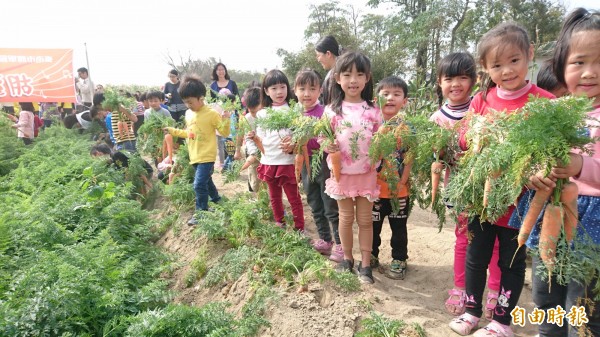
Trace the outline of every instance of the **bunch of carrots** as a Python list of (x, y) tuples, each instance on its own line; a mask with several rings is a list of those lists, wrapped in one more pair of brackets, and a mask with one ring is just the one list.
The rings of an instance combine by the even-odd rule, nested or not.
[(577, 206), (578, 192), (578, 188), (576, 184), (560, 179), (555, 189), (541, 190), (537, 190), (530, 203), (529, 207), (522, 224), (517, 239), (519, 248), (525, 245), (545, 205), (545, 209), (541, 224), (541, 228), (539, 240), (539, 253), (541, 258), (549, 273), (552, 274), (554, 267), (558, 241), (562, 232), (567, 243), (571, 243), (575, 234), (578, 221), (578, 211)]

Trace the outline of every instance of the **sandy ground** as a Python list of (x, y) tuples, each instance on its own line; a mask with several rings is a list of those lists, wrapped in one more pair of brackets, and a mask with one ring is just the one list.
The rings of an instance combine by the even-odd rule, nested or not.
[[(422, 326), (429, 337), (446, 336), (459, 336), (449, 329), (448, 324), (453, 317), (444, 308), (447, 292), (453, 283), (453, 264), (454, 230), (449, 223), (438, 233), (435, 215), (416, 206), (408, 220), (409, 250), (408, 270), (405, 280), (391, 280), (379, 271), (374, 271), (375, 285), (364, 285), (358, 293), (341, 293), (325, 285), (311, 284), (308, 292), (297, 294), (294, 290), (281, 291), (282, 295), (270, 308), (268, 316), (272, 326), (262, 331), (260, 336), (352, 336), (359, 328), (360, 320), (369, 316), (369, 308), (390, 318), (402, 320), (410, 324), (415, 322)], [(170, 229), (157, 243), (168, 251), (176, 254), (179, 267), (172, 272), (173, 288), (179, 293), (175, 301), (198, 305), (209, 302), (226, 300), (232, 303), (231, 309), (238, 312), (252, 292), (245, 276), (234, 282), (206, 289), (196, 284), (186, 289), (183, 281), (189, 262), (195, 257), (199, 247), (205, 242), (201, 239), (194, 239), (190, 228), (183, 223), (190, 214), (182, 214), (177, 230)], [(222, 194), (229, 195), (247, 190), (245, 173), (232, 184), (223, 184), (220, 174), (214, 174), (215, 183)], [(388, 267), (391, 260), (391, 250), (389, 246), (390, 230), (386, 220), (382, 234), (382, 245), (379, 258), (384, 268)], [(533, 309), (530, 284), (531, 271), (528, 267), (525, 286), (518, 304), (529, 312)], [(217, 243), (209, 243), (209, 266), (227, 249)], [(306, 229), (312, 238), (317, 238), (316, 230), (309, 207), (305, 204)], [(512, 327), (517, 336), (535, 336), (537, 327), (528, 324), (524, 327)], [(403, 336), (418, 336), (412, 329), (408, 329)], [(355, 258), (359, 258), (358, 243), (355, 235)]]

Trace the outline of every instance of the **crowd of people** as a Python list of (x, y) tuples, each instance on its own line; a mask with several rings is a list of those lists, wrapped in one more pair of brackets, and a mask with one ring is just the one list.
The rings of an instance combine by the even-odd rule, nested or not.
[[(179, 127), (164, 127), (166, 148), (173, 148), (173, 138), (184, 139), (195, 171), (193, 186), (196, 197), (196, 212), (187, 223), (195, 226), (206, 211), (210, 212), (209, 202), (218, 203), (221, 197), (212, 177), (216, 161), (227, 168), (224, 145), (227, 138), (236, 145), (232, 159), (244, 161), (243, 169), (248, 170), (248, 190), (255, 193), (266, 184), (276, 226), (286, 228), (283, 193), (291, 207), (294, 230), (305, 232), (305, 214), (298, 186), (301, 181), (319, 237), (311, 241), (313, 248), (336, 263), (338, 272), (356, 272), (363, 283), (374, 284), (373, 270), (379, 267), (382, 228), (386, 216), (391, 229), (392, 260), (384, 274), (391, 279), (405, 279), (409, 267), (407, 222), (410, 193), (410, 165), (404, 161), (405, 150), (399, 146), (393, 158), (383, 158), (378, 165), (372, 165), (368, 154), (372, 139), (382, 126), (400, 123), (409, 98), (408, 85), (398, 76), (389, 76), (374, 84), (369, 57), (358, 51), (341, 51), (334, 37), (326, 36), (315, 45), (316, 57), (328, 74), (323, 81), (318, 72), (308, 69), (300, 71), (291, 82), (283, 72), (275, 69), (267, 72), (259, 86), (250, 86), (241, 95), (223, 63), (216, 64), (212, 74), (212, 84), (208, 87), (194, 74), (180, 80), (178, 70), (172, 70), (163, 91), (151, 91), (140, 95), (140, 105), (133, 111), (121, 106), (120, 119), (110, 118), (113, 113), (103, 106), (101, 87), (94, 92), (85, 68), (79, 69), (78, 89), (85, 109), (71, 113), (72, 107), (62, 105), (56, 110), (63, 114), (66, 127), (89, 128), (95, 119), (106, 129), (110, 145), (95, 146), (91, 153), (111, 156), (115, 161), (126, 162), (118, 151), (136, 152), (136, 123), (156, 113), (179, 122)], [(600, 13), (577, 9), (567, 17), (559, 36), (553, 58), (542, 65), (535, 85), (527, 79), (529, 64), (535, 57), (527, 31), (515, 23), (502, 23), (484, 34), (478, 44), (476, 59), (465, 51), (447, 55), (439, 62), (436, 77), (443, 104), (429, 118), (442, 127), (453, 129), (470, 112), (486, 116), (490, 110), (511, 112), (524, 106), (532, 96), (552, 99), (567, 94), (586, 96), (593, 100), (594, 110), (589, 113), (590, 118), (600, 118)], [(512, 310), (517, 306), (525, 281), (526, 251), (517, 247), (517, 229), (507, 225), (513, 211), (512, 207), (494, 223), (459, 216), (456, 225), (456, 243), (454, 249), (454, 284), (445, 303), (448, 312), (456, 316), (448, 326), (459, 335), (511, 337)], [(600, 142), (589, 145), (597, 151), (592, 155), (572, 153), (570, 164), (531, 177), (528, 188), (535, 190), (554, 188), (556, 180), (567, 178), (579, 186), (579, 220), (595, 245), (600, 243), (600, 147)], [(305, 115), (316, 118), (329, 117), (335, 140), (327, 143), (320, 138), (309, 139), (307, 146), (310, 161), (322, 145), (325, 153), (319, 170), (310, 177), (305, 166), (298, 177), (294, 164), (296, 144), (292, 143), (291, 130), (269, 130), (257, 125), (256, 121), (279, 109), (289, 109), (292, 98), (302, 106)], [(533, 272), (533, 298), (537, 307), (544, 310), (560, 306), (566, 310), (583, 305), (587, 310), (587, 329), (595, 336), (600, 336), (600, 312), (592, 294), (599, 278), (559, 283), (555, 275), (548, 280)], [(45, 125), (45, 121), (37, 121), (31, 103), (21, 103), (21, 112), (14, 125), (26, 144), (34, 137), (35, 125)], [(581, 327), (544, 322), (539, 327), (539, 336), (577, 336)], [(206, 97), (220, 95), (233, 99), (240, 95), (244, 111), (227, 111), (207, 102)], [(392, 192), (381, 172), (383, 167), (393, 167), (399, 185)], [(358, 223), (359, 259), (353, 256), (353, 223)], [(475, 93), (478, 65), (484, 74), (479, 91)], [(248, 123), (251, 129), (235, 133), (242, 118)], [(468, 148), (463, 127), (459, 135), (462, 151)], [(168, 152), (161, 165), (173, 164), (172, 152)], [(341, 160), (340, 172), (332, 172), (333, 160)], [(589, 128), (591, 137), (600, 137), (600, 129)], [(393, 211), (392, 198), (399, 198), (399, 209)], [(478, 330), (482, 315), (490, 323)], [(445, 183), (453, 173), (451, 165), (445, 173)], [(535, 249), (538, 243), (531, 238), (527, 245)], [(585, 304), (577, 301), (582, 298), (589, 298)], [(385, 101), (377, 105), (375, 96)], [(535, 256), (533, 266), (541, 264)]]

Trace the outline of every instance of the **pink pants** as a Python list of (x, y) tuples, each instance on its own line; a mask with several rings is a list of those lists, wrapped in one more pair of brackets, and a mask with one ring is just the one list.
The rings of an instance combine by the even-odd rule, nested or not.
[[(465, 288), (465, 273), (466, 253), (468, 244), (467, 229), (467, 225), (468, 219), (460, 214), (458, 217), (458, 222), (455, 229), (456, 240), (454, 254), (454, 286), (458, 288)], [(501, 272), (498, 265), (499, 253), (499, 243), (497, 238), (495, 242), (491, 259), (488, 268), (489, 272), (488, 285), (488, 289), (498, 292), (500, 287)]]
[(286, 183), (281, 186), (276, 181), (267, 181), (270, 203), (272, 207), (275, 221), (282, 223), (284, 219), (284, 209), (282, 197), (282, 188), (285, 193), (288, 200), (291, 206), (294, 220), (294, 225), (297, 230), (304, 230), (304, 219), (303, 208), (300, 194), (296, 183)]

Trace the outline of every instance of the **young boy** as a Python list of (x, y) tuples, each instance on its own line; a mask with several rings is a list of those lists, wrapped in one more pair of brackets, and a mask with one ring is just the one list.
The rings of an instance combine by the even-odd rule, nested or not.
[(145, 98), (148, 102), (149, 108), (146, 109), (144, 113), (144, 119), (148, 119), (152, 114), (159, 114), (171, 118), (171, 114), (168, 110), (161, 107), (161, 104), (164, 99), (164, 94), (160, 91), (149, 91), (145, 96)]
[[(390, 242), (392, 250), (392, 260), (389, 271), (384, 274), (393, 279), (404, 279), (407, 266), (407, 233), (408, 203), (409, 192), (407, 175), (403, 177), (404, 170), (410, 170), (410, 166), (406, 168), (403, 162), (404, 150), (398, 148), (396, 158), (391, 162), (384, 159), (379, 169), (378, 182), (380, 189), (380, 199), (373, 204), (373, 240), (371, 266), (375, 270), (379, 265), (378, 255), (381, 242), (380, 236), (384, 219), (387, 215), (392, 234)], [(391, 76), (381, 80), (376, 89), (378, 96), (386, 100), (382, 108), (382, 116), (385, 121), (397, 125), (401, 119), (400, 111), (407, 102), (408, 86), (400, 77)], [(397, 214), (392, 213), (392, 195), (387, 183), (381, 176), (381, 167), (392, 165), (397, 168), (397, 174), (402, 177), (396, 189), (396, 195), (399, 199), (400, 208)]]
[(255, 124), (256, 114), (261, 108), (261, 92), (260, 87), (252, 87), (245, 90), (243, 97), (246, 107), (246, 114), (242, 118), (246, 120), (239, 123), (246, 123), (251, 127), (249, 133), (245, 135), (245, 143), (243, 134), (238, 134), (236, 141), (236, 150), (233, 159), (238, 160), (242, 158), (242, 155), (245, 159), (245, 163), (242, 167), (242, 169), (248, 168), (248, 186), (250, 192), (258, 192), (260, 184), (257, 174), (257, 168), (259, 164), (260, 156), (260, 152), (256, 144), (252, 139), (256, 128)]
[[(215, 203), (221, 199), (212, 179), (217, 147), (215, 133), (216, 131), (225, 136), (229, 136), (230, 125), (229, 112), (225, 112), (221, 115), (204, 103), (206, 87), (197, 76), (188, 76), (182, 82), (178, 90), (180, 96), (188, 109), (185, 114), (186, 130), (171, 127), (164, 129), (171, 135), (187, 139), (190, 161), (195, 170), (195, 175), (193, 185), (196, 196), (196, 211), (208, 211), (208, 196)], [(197, 215), (193, 215), (188, 222), (189, 226), (197, 225), (198, 221)]]

